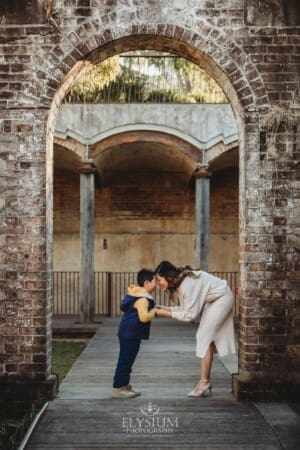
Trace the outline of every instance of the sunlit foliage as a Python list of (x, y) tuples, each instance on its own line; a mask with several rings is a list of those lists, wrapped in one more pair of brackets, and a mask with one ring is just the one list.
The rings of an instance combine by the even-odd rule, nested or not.
[(184, 59), (168, 54), (156, 54), (145, 52), (129, 53), (110, 58), (96, 65), (79, 79), (66, 98), (66, 102), (109, 103), (227, 103), (228, 101), (223, 92), (214, 79), (196, 65)]

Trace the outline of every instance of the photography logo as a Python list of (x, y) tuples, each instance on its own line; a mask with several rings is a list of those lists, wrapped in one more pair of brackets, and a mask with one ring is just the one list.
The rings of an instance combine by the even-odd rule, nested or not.
[(129, 412), (127, 416), (122, 418), (122, 431), (128, 434), (130, 433), (135, 434), (173, 434), (177, 431), (179, 426), (178, 419), (174, 414), (167, 412), (163, 414), (158, 406), (149, 401), (145, 406), (139, 408), (139, 413)]

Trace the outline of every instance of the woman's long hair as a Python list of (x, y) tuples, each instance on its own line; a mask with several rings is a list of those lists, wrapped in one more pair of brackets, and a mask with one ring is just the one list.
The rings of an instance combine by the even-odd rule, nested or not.
[(168, 261), (161, 261), (155, 269), (154, 274), (163, 277), (167, 280), (168, 284), (168, 292), (169, 290), (171, 300), (174, 301), (175, 293), (184, 279), (188, 276), (192, 278), (199, 278), (200, 275), (195, 274), (194, 271), (198, 271), (202, 268), (192, 268), (191, 266), (187, 265), (183, 267), (177, 267)]

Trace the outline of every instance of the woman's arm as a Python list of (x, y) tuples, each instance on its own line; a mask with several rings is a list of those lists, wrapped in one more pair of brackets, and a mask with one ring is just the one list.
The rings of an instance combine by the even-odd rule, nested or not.
[(181, 321), (185, 321), (189, 322), (194, 321), (198, 318), (200, 314), (206, 297), (208, 293), (209, 289), (208, 283), (203, 283), (203, 280), (201, 278), (195, 279), (191, 279), (187, 278), (183, 281), (183, 285), (180, 287), (183, 300), (183, 308), (177, 312), (176, 310), (171, 312), (173, 318)]
[(172, 312), (168, 310), (164, 309), (155, 309), (155, 315), (158, 317), (164, 317), (171, 318), (172, 316)]

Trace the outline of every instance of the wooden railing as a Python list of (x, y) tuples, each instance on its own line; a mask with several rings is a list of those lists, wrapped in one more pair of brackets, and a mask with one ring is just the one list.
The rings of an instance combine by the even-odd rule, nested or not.
[[(130, 284), (136, 284), (137, 272), (95, 272), (95, 314), (105, 316), (116, 317), (120, 315), (120, 301), (124, 296)], [(54, 300), (53, 307), (53, 313), (56, 315), (78, 315), (80, 310), (79, 285), (80, 272), (53, 272), (53, 296)], [(234, 293), (235, 297), (234, 316), (238, 317), (238, 302), (239, 272), (210, 272), (214, 275), (226, 280)], [(160, 289), (156, 289), (154, 297), (155, 297), (156, 303), (167, 306), (171, 304), (167, 294)]]

